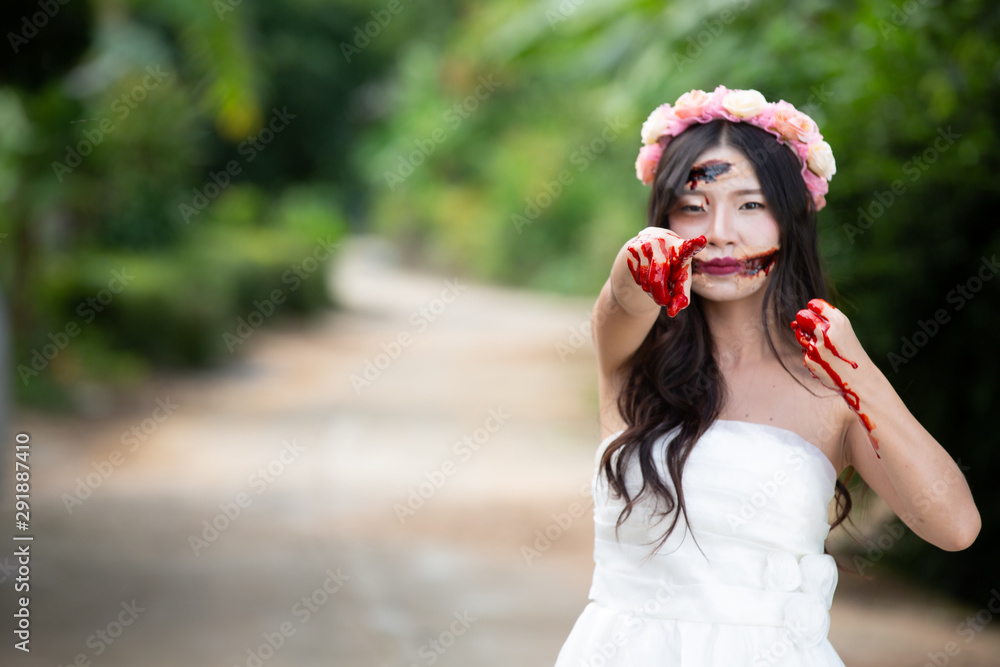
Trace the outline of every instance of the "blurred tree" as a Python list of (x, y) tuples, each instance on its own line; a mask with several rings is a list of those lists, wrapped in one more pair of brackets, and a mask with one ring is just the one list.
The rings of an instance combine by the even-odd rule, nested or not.
[[(275, 84), (266, 78), (309, 69), (323, 74), (296, 85), (325, 92), (327, 109), (340, 118), (348, 107), (349, 91), (365, 76), (359, 75), (338, 87), (338, 64), (324, 65), (325, 53), (295, 51), (279, 72), (261, 68), (273, 45), (260, 43), (272, 17), (258, 15), (253, 3), (156, 0), (83, 0), (65, 5), (33, 1), (7, 3), (3, 10), (10, 48), (0, 58), (0, 220), (0, 278), (11, 292), (21, 396), (49, 402), (48, 385), (72, 386), (80, 379), (132, 374), (147, 363), (205, 363), (219, 356), (219, 335), (256, 297), (273, 289), (287, 267), (343, 233), (335, 182), (324, 184), (322, 198), (309, 200), (281, 195), (289, 185), (329, 177), (311, 163), (293, 170), (303, 152), (347, 154), (346, 146), (316, 141), (327, 128), (322, 115), (313, 114), (313, 126), (292, 121), (291, 130), (267, 148), (266, 159), (252, 160), (243, 149), (253, 143), (256, 152), (275, 133), (271, 107), (288, 104), (272, 96)], [(81, 323), (80, 305), (101, 291), (122, 262), (141, 269), (139, 279), (92, 319), (67, 350), (50, 348), (66, 326)], [(282, 43), (295, 46), (294, 31), (325, 17), (321, 3), (287, 2), (274, 9), (274, 16), (286, 16)], [(327, 300), (318, 280), (291, 295), (286, 312), (306, 312)], [(230, 199), (250, 204), (249, 224), (233, 225), (223, 217), (238, 208), (214, 205)], [(267, 188), (275, 198), (241, 197), (236, 183)], [(342, 17), (344, 35), (362, 10), (356, 6)], [(210, 243), (226, 244), (224, 258), (203, 250)], [(185, 217), (184, 206), (196, 213)]]

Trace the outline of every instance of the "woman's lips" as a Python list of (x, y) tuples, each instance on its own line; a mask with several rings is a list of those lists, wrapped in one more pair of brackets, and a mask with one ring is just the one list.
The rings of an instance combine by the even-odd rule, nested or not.
[(777, 253), (777, 248), (766, 252), (740, 259), (729, 257), (717, 258), (705, 261), (693, 260), (693, 274), (703, 273), (718, 276), (724, 276), (736, 274), (752, 277), (763, 271), (765, 275), (769, 272)]
[(742, 267), (739, 261), (733, 258), (722, 258), (698, 262), (695, 268), (695, 272), (700, 271), (712, 275), (728, 275), (740, 271)]

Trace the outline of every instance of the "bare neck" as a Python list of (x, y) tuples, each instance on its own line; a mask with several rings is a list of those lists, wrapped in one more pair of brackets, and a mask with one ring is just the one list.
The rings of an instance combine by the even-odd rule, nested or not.
[[(769, 345), (761, 315), (764, 291), (759, 291), (739, 301), (714, 301), (702, 300), (702, 307), (714, 343), (717, 363), (724, 369), (776, 358)], [(768, 326), (777, 344), (778, 339), (776, 327), (781, 325), (772, 314), (768, 312)]]

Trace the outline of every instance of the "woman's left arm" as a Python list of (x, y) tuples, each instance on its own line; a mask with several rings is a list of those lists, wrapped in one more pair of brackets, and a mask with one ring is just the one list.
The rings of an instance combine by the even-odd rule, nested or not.
[(955, 551), (966, 549), (974, 542), (981, 528), (981, 519), (967, 482), (957, 463), (909, 411), (886, 377), (870, 359), (855, 335), (848, 319), (842, 312), (820, 299), (814, 299), (801, 311), (792, 326), (804, 351), (805, 365), (823, 384), (839, 392), (858, 415), (848, 430), (845, 451), (848, 464), (853, 466), (865, 481), (918, 536), (944, 550)]

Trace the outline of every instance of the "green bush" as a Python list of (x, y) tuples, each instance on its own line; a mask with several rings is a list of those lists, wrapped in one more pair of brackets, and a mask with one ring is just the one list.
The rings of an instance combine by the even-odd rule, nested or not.
[[(18, 350), (17, 384), (22, 401), (66, 406), (65, 392), (76, 383), (118, 385), (139, 379), (153, 368), (202, 367), (229, 360), (256, 327), (291, 317), (308, 315), (332, 305), (326, 282), (335, 247), (347, 229), (329, 201), (306, 190), (288, 192), (268, 214), (252, 203), (262, 201), (250, 191), (235, 190), (209, 213), (214, 217), (242, 210), (243, 216), (226, 225), (223, 220), (206, 220), (188, 234), (181, 244), (162, 252), (87, 249), (48, 258), (37, 286), (36, 322)], [(36, 353), (55, 344), (66, 335), (69, 343), (40, 370)]]

